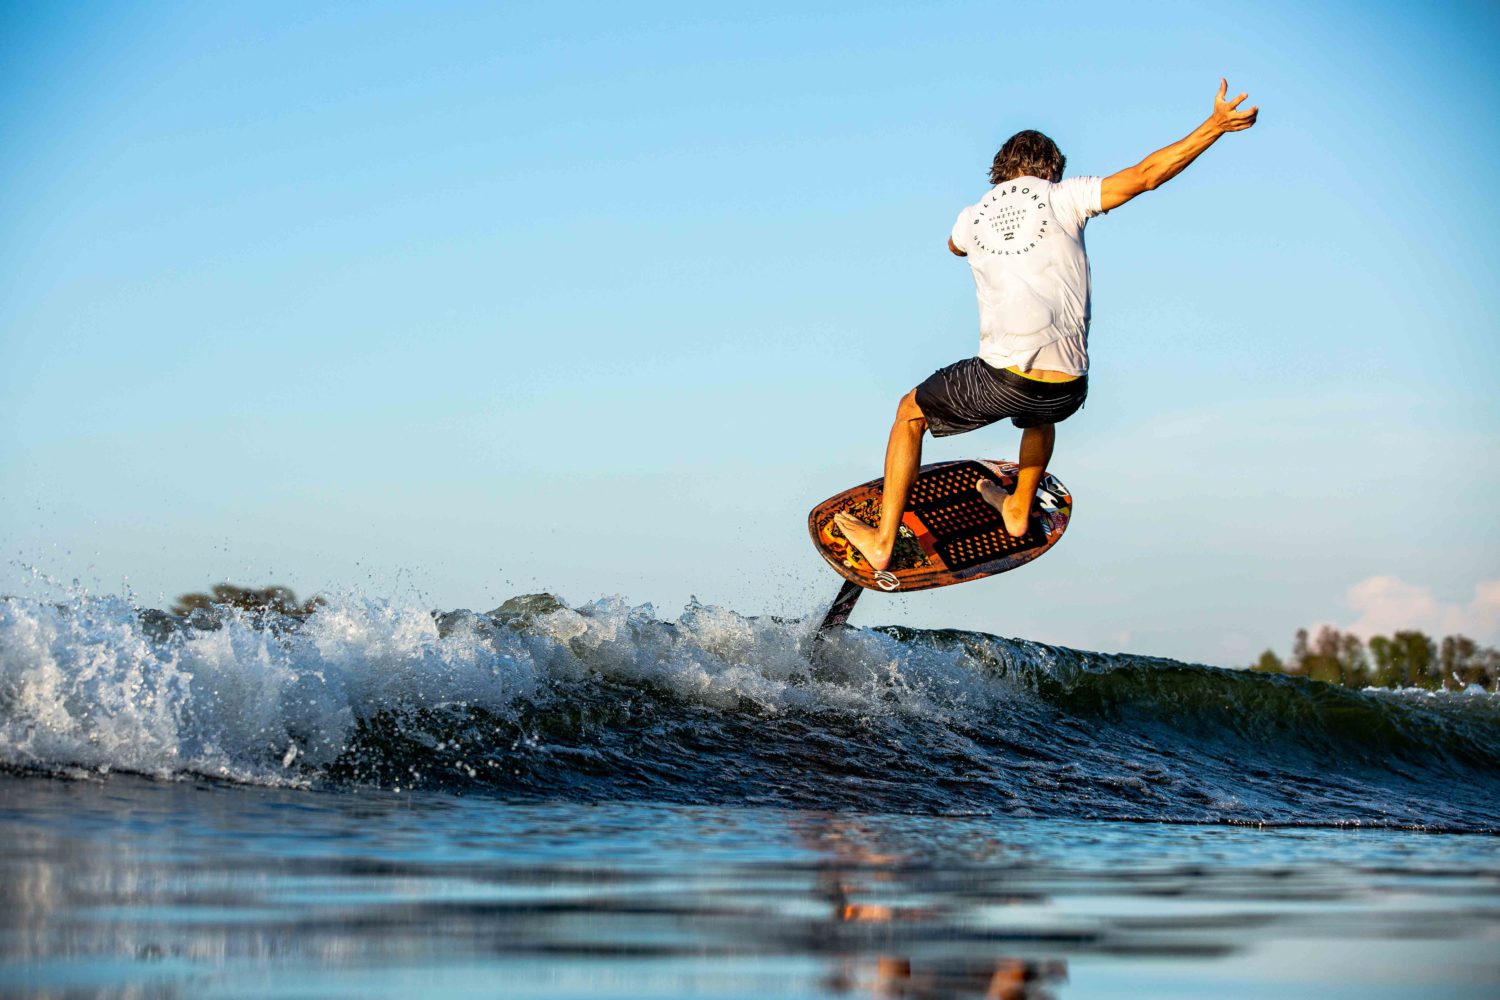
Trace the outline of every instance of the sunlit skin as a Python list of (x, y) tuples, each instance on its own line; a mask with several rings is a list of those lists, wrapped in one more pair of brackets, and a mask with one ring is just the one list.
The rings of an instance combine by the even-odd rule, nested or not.
[[(888, 568), (901, 518), (920, 464), (922, 438), (929, 427), (912, 390), (902, 397), (887, 444), (880, 523), (871, 527), (848, 513), (835, 514), (835, 523), (875, 571)], [(1211, 115), (1187, 136), (1146, 156), (1141, 162), (1104, 178), (1101, 184), (1101, 210), (1112, 210), (1174, 178), (1223, 135), (1251, 128), (1258, 118), (1258, 105), (1239, 110), (1248, 93), (1227, 99), (1227, 80), (1221, 79)], [(1007, 532), (1018, 537), (1025, 534), (1035, 494), (1054, 451), (1055, 425), (1049, 424), (1023, 430), (1015, 489), (1009, 493), (991, 480), (981, 479), (976, 485), (982, 497), (1000, 511)], [(1071, 381), (1079, 375), (1042, 369), (1012, 371), (1049, 382)], [(968, 256), (949, 240), (948, 249), (958, 256)]]

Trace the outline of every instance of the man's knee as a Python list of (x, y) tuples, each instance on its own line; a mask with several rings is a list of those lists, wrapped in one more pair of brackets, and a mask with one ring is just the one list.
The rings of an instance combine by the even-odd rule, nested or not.
[(916, 390), (914, 389), (903, 396), (898, 406), (897, 422), (918, 424), (921, 430), (927, 430), (927, 420), (916, 399)]

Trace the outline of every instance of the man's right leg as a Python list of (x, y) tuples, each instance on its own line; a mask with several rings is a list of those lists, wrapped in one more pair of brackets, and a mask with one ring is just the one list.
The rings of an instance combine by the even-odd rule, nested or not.
[(901, 399), (887, 446), (880, 524), (874, 528), (847, 513), (836, 514), (834, 520), (844, 534), (875, 570), (884, 570), (888, 567), (902, 516), (920, 464), (922, 435), (927, 431), (927, 421), (915, 398), (915, 388)]
[(1055, 425), (1050, 423), (1024, 429), (1018, 459), (1018, 469), (1014, 491), (1007, 493), (990, 479), (981, 479), (976, 485), (982, 497), (1000, 511), (1008, 533), (1014, 537), (1023, 537), (1028, 529), (1031, 505), (1053, 452), (1055, 440)]

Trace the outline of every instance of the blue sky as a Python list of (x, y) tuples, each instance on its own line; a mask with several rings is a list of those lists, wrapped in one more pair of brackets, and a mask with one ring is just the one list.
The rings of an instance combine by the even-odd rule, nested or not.
[[(1496, 309), (1499, 9), (1492, 5), (1238, 5), (772, 4), (722, 11), (701, 5), (93, 4), (0, 6), (0, 591), (35, 592), (37, 574), (155, 603), (226, 578), (486, 609), (514, 593), (546, 587), (576, 602), (615, 593), (673, 615), (692, 595), (748, 613), (811, 614), (838, 584), (806, 541), (805, 512), (824, 497), (877, 474), (895, 400), (930, 371), (976, 350), (973, 281), (943, 243), (957, 209), (981, 195), (993, 150), (1017, 128), (1038, 127), (1058, 139), (1073, 174), (1108, 174), (1183, 135), (1206, 116), (1220, 74), (1263, 108), (1255, 130), (1227, 137), (1171, 184), (1088, 226), (1095, 290), (1090, 405), (1060, 428), (1053, 470), (1076, 494), (1076, 520), (1058, 549), (1019, 572), (966, 587), (864, 602), (855, 621), (974, 628), (1078, 646), (1237, 664), (1315, 622), (1375, 627), (1361, 602), (1385, 580), (1382, 625), (1448, 626), (1500, 640), (1500, 563)], [(927, 445), (926, 460), (1015, 454), (1017, 431), (997, 427)]]

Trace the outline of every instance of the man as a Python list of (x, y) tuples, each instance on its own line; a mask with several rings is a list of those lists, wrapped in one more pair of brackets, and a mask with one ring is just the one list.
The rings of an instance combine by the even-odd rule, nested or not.
[(987, 478), (977, 484), (982, 497), (999, 510), (1008, 534), (1025, 535), (1033, 500), (1054, 448), (1055, 425), (1081, 408), (1087, 393), (1087, 337), (1090, 314), (1090, 278), (1082, 231), (1088, 219), (1119, 206), (1175, 177), (1222, 135), (1254, 126), (1259, 108), (1237, 110), (1248, 94), (1226, 101), (1227, 81), (1221, 79), (1212, 114), (1187, 137), (1147, 156), (1141, 163), (1104, 178), (1082, 176), (1062, 181), (1065, 158), (1051, 139), (1036, 131), (1017, 132), (997, 152), (989, 178), (993, 187), (979, 202), (961, 211), (948, 240), (951, 253), (968, 258), (976, 284), (980, 316), (980, 355), (940, 369), (902, 398), (888, 442), (880, 524), (873, 527), (845, 512), (834, 516), (839, 528), (876, 571), (888, 568), (900, 522), (920, 461), (922, 435), (929, 430), (938, 437), (970, 431), (1008, 417), (1023, 430), (1015, 491), (1008, 493)]

